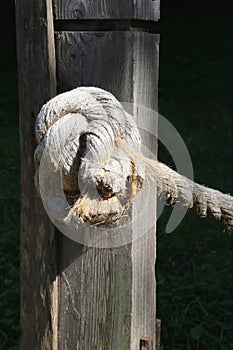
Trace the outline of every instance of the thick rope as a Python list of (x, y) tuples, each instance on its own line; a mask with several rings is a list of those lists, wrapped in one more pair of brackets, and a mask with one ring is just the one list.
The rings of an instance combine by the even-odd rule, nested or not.
[[(164, 197), (168, 204), (178, 203), (183, 206), (194, 210), (202, 217), (213, 217), (233, 229), (233, 197), (198, 184), (179, 174), (160, 162), (145, 157), (141, 152), (141, 139), (133, 117), (127, 113), (113, 95), (101, 89), (93, 87), (80, 87), (57, 96), (46, 103), (42, 108), (37, 118), (36, 125), (36, 133), (38, 144), (35, 154), (35, 163), (40, 164), (42, 156), (50, 175), (58, 172), (62, 172), (62, 185), (70, 206), (70, 211), (67, 217), (78, 222), (86, 221), (91, 224), (110, 224), (126, 214), (132, 203), (132, 200), (140, 190), (146, 176), (152, 181), (157, 181), (158, 196)], [(38, 172), (34, 178), (38, 188), (43, 192), (43, 184), (38, 184)]]
[(35, 160), (38, 165), (43, 158), (43, 163), (46, 173), (42, 179), (43, 183), (38, 182), (38, 172), (35, 177), (35, 182), (44, 199), (51, 201), (54, 191), (54, 174), (61, 172), (62, 184), (66, 197), (71, 209), (66, 220), (81, 222), (87, 222), (91, 224), (106, 224), (114, 222), (125, 214), (131, 205), (131, 199), (135, 197), (142, 184), (144, 175), (142, 167), (136, 168), (131, 159), (116, 146), (115, 138), (124, 138), (133, 150), (140, 151), (141, 140), (140, 135), (133, 117), (125, 112), (121, 105), (112, 94), (101, 89), (92, 87), (80, 87), (57, 96), (46, 103), (42, 108), (36, 120), (36, 133), (38, 144), (35, 154)]
[(182, 175), (181, 175), (162, 163), (148, 158), (130, 148), (125, 140), (118, 139), (117, 144), (135, 163), (140, 165), (142, 164), (146, 167), (146, 172), (151, 178), (157, 182), (157, 188), (158, 196), (164, 197), (168, 204), (174, 204), (178, 202), (183, 206), (192, 209), (202, 217), (213, 217), (226, 225), (232, 229), (233, 227), (233, 197), (229, 195), (196, 183)]

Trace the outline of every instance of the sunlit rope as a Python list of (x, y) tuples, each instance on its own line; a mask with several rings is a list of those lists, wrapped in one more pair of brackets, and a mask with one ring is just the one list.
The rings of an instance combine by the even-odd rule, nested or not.
[[(231, 228), (233, 227), (233, 197), (216, 190), (200, 185), (177, 173), (163, 163), (146, 158), (141, 152), (141, 139), (134, 118), (125, 111), (120, 103), (110, 92), (94, 87), (80, 87), (54, 97), (43, 106), (36, 120), (36, 134), (38, 146), (35, 152), (35, 161), (39, 165), (42, 158), (46, 162), (49, 175), (61, 171), (62, 186), (70, 206), (69, 216), (75, 217), (78, 221), (93, 224), (109, 224), (117, 220), (127, 212), (134, 198), (140, 190), (146, 177), (150, 181), (156, 181), (158, 196), (164, 198), (169, 205), (177, 202), (181, 205), (194, 210), (202, 217), (213, 217)], [(40, 191), (44, 191), (38, 181), (38, 171), (34, 179)]]

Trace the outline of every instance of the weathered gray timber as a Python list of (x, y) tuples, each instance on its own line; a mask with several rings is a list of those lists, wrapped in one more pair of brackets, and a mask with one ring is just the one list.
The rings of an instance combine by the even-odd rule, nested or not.
[[(135, 32), (77, 32), (55, 32), (55, 40), (57, 59), (58, 89), (61, 92), (80, 86), (97, 86), (111, 92), (120, 102), (133, 102), (153, 108), (157, 109), (156, 86), (154, 87), (156, 82), (158, 71), (158, 36), (154, 34)], [(153, 87), (153, 91), (149, 91)], [(138, 99), (135, 102), (134, 98)]]
[(107, 19), (130, 19), (149, 20), (158, 21), (160, 14), (159, 8), (160, 0), (111, 0), (94, 0), (54, 0), (54, 8), (55, 18), (58, 19), (102, 19), (106, 20)]
[[(21, 148), (21, 184), (22, 188), (21, 203), (21, 327), (22, 331), (20, 349), (56, 349), (119, 350), (138, 349), (140, 337), (147, 336), (155, 339), (156, 325), (156, 286), (155, 282), (156, 234), (155, 226), (140, 238), (139, 232), (145, 231), (148, 217), (156, 218), (155, 203), (150, 206), (147, 216), (140, 218), (140, 225), (134, 224), (125, 230), (125, 234), (137, 240), (119, 247), (107, 248), (98, 248), (83, 246), (71, 240), (59, 233), (58, 246), (54, 229), (37, 195), (33, 181), (35, 170), (33, 156), (36, 146), (34, 128), (36, 116), (43, 104), (56, 94), (78, 86), (98, 86), (113, 93), (119, 101), (133, 103), (132, 114), (143, 121), (146, 130), (155, 129), (157, 124), (156, 115), (154, 119), (149, 114), (145, 117), (143, 109), (137, 105), (144, 105), (157, 111), (158, 51), (158, 36), (141, 29), (134, 20), (157, 20), (159, 16), (159, 1), (146, 0), (66, 1), (39, 0), (32, 3), (27, 0), (16, 0), (20, 126)], [(143, 144), (156, 155), (156, 144), (147, 132), (142, 132)], [(89, 23), (91, 29), (96, 26), (96, 30), (67, 31), (67, 23), (75, 27), (76, 19), (80, 26)], [(132, 207), (132, 217), (140, 216), (141, 208), (139, 204)], [(98, 23), (107, 19), (107, 30), (98, 30)], [(59, 31), (53, 32), (53, 18), (56, 27)], [(151, 189), (155, 198), (157, 189)], [(117, 20), (121, 26), (113, 27)]]
[(21, 332), (20, 349), (24, 350), (28, 349), (49, 350), (56, 348), (57, 333), (56, 283), (56, 247), (55, 230), (46, 215), (40, 199), (36, 193), (34, 185), (34, 164), (33, 155), (36, 143), (34, 131), (35, 118), (44, 102), (56, 94), (55, 57), (52, 15), (52, 6), (49, 0), (32, 2), (27, 0), (16, 0), (16, 15), (17, 37), (19, 96), (21, 156), (21, 272), (20, 280), (21, 292)]
[[(79, 245), (62, 236), (59, 245), (60, 269), (61, 273), (59, 303), (60, 307), (59, 318), (59, 349), (87, 348), (114, 349), (131, 349), (138, 348), (141, 335), (148, 335), (155, 339), (156, 304), (155, 274), (154, 270), (156, 253), (155, 227), (148, 233), (131, 244), (120, 247), (108, 249), (100, 249), (88, 247), (83, 248)], [(57, 72), (59, 92), (79, 86), (97, 86), (111, 92), (121, 101), (134, 103), (135, 107), (132, 113), (140, 119), (142, 111), (136, 104), (144, 105), (157, 111), (158, 46), (158, 36), (149, 33), (131, 32), (103, 32), (99, 33), (61, 32), (56, 33)], [(144, 125), (146, 130), (156, 129), (157, 121), (149, 118), (145, 119), (148, 126)], [(146, 133), (142, 143), (151, 149), (151, 139)], [(155, 204), (152, 204), (148, 216), (156, 216)], [(135, 237), (139, 228), (132, 224), (132, 236)], [(142, 208), (133, 206), (134, 215), (139, 215)], [(141, 223), (142, 228), (148, 218), (144, 218)], [(152, 150), (156, 153), (156, 147)]]

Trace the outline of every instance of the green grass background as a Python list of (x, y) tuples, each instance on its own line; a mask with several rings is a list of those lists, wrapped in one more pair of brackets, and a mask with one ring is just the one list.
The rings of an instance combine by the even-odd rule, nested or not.
[[(192, 159), (196, 181), (214, 188), (233, 194), (233, 166), (232, 161), (233, 127), (233, 22), (231, 17), (195, 19), (162, 21), (158, 27), (161, 34), (160, 57), (159, 112), (171, 121), (185, 141)], [(233, 235), (228, 232), (218, 223), (201, 219), (189, 213), (178, 228), (170, 234), (165, 233), (166, 221), (172, 210), (167, 208), (158, 223), (157, 290), (158, 317), (162, 318), (162, 349), (173, 350), (218, 350), (233, 349)], [(164, 148), (159, 147), (159, 159), (172, 166), (171, 158)]]
[[(173, 124), (183, 138), (189, 150), (193, 164), (196, 182), (233, 194), (233, 169), (232, 156), (233, 134), (233, 20), (227, 16), (214, 19), (207, 17), (200, 19), (162, 19), (156, 26), (157, 32), (161, 33), (159, 92), (159, 112)], [(201, 219), (188, 213), (177, 229), (173, 233), (165, 234), (165, 226), (172, 209), (166, 207), (158, 222), (157, 261), (156, 269), (157, 281), (157, 317), (162, 318), (162, 350), (222, 350), (233, 349), (233, 235), (228, 232), (218, 223)], [(19, 223), (20, 197), (19, 128), (17, 102), (17, 67), (13, 40), (13, 45), (5, 44), (5, 54), (1, 57), (0, 78), (0, 116), (1, 120), (0, 139), (0, 159), (1, 167), (0, 190), (1, 205), (0, 218), (0, 349), (18, 350), (19, 326)], [(161, 144), (159, 150), (159, 159), (173, 166), (172, 159)]]

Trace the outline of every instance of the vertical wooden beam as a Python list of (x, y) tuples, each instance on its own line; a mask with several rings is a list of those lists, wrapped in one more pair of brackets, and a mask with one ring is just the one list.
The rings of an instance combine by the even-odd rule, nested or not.
[(56, 247), (55, 230), (46, 215), (41, 202), (36, 193), (33, 179), (35, 171), (33, 155), (36, 143), (34, 131), (35, 119), (43, 103), (56, 94), (55, 57), (52, 12), (52, 5), (50, 0), (39, 0), (34, 2), (27, 0), (16, 0), (16, 17), (17, 39), (19, 102), (20, 125), (21, 171), (21, 273), (20, 277), (21, 293), (21, 329), (20, 350), (30, 349), (47, 350), (56, 349), (57, 315), (56, 304), (57, 300), (56, 289)]
[[(141, 218), (140, 223), (132, 223), (129, 234), (133, 237), (139, 237), (136, 241), (119, 247), (102, 249), (90, 247), (85, 248), (64, 236), (60, 237), (59, 252), (59, 269), (61, 273), (59, 303), (60, 307), (59, 316), (59, 349), (71, 349), (75, 348), (114, 350), (139, 349), (140, 337), (149, 336), (155, 340), (156, 332), (156, 287), (155, 280), (156, 236), (155, 226), (150, 228), (149, 232), (140, 237), (139, 231), (146, 231), (147, 221), (152, 216), (156, 222), (156, 200), (151, 204), (146, 217)], [(156, 114), (145, 113), (142, 105), (157, 111), (158, 52), (159, 40), (157, 35), (135, 30), (129, 26), (127, 31), (103, 31), (80, 30), (82, 23), (68, 20), (71, 8), (70, 19), (73, 15), (74, 7), (81, 3), (84, 7), (85, 18), (92, 18), (93, 6), (101, 18), (105, 18), (107, 13), (111, 13), (112, 18), (113, 1), (106, 3), (105, 10), (101, 17), (101, 9), (96, 1), (92, 7), (90, 1), (75, 2), (70, 1), (64, 2), (56, 1), (56, 9), (60, 8), (60, 15), (65, 14), (65, 22), (59, 23), (59, 30), (55, 34), (57, 69), (57, 76), (59, 93), (80, 86), (98, 86), (111, 92), (121, 101), (133, 104), (132, 112), (141, 122), (147, 131), (155, 130), (157, 126)], [(157, 150), (151, 136), (145, 132), (143, 136), (143, 144), (155, 154)], [(142, 209), (139, 204), (133, 206), (133, 216), (139, 216)], [(151, 194), (156, 199), (156, 188), (150, 188)], [(95, 27), (95, 22), (89, 21), (90, 28)], [(141, 18), (144, 19), (144, 11)]]
[[(138, 28), (136, 23), (131, 27), (131, 20), (158, 20), (158, 1), (109, 1), (99, 0), (95, 2), (75, 0), (53, 0), (55, 23), (60, 20), (60, 29), (56, 34), (56, 60), (55, 58), (52, 7), (51, 0), (39, 0), (33, 4), (28, 0), (16, 0), (18, 66), (21, 151), (21, 184), (22, 188), (21, 205), (21, 349), (98, 349), (109, 350), (138, 348), (140, 338), (144, 336), (155, 338), (155, 300), (156, 294), (154, 268), (156, 252), (155, 227), (136, 241), (116, 248), (103, 248), (85, 247), (61, 235), (57, 253), (54, 228), (48, 219), (36, 194), (33, 182), (34, 172), (33, 154), (35, 149), (34, 128), (35, 118), (41, 107), (46, 101), (57, 93), (77, 86), (86, 85), (98, 86), (110, 91), (121, 101), (134, 103), (133, 114), (141, 119), (141, 110), (136, 104), (144, 105), (152, 109), (157, 110), (158, 48), (158, 37)], [(75, 20), (79, 18), (90, 21), (90, 27), (96, 27), (95, 14), (100, 21), (105, 19), (110, 23), (119, 20), (121, 30), (86, 31), (80, 28), (84, 22), (79, 23), (79, 31), (76, 27), (76, 21), (72, 22), (73, 29), (69, 33), (65, 28), (71, 19)], [(147, 218), (142, 218), (140, 226), (142, 230), (149, 216), (155, 217), (155, 204), (150, 207)], [(154, 127), (157, 121), (150, 118), (144, 119), (147, 131)], [(156, 154), (156, 147), (151, 147), (151, 138), (145, 133), (144, 144)], [(129, 233), (135, 238), (139, 231), (139, 227), (133, 223)], [(141, 208), (134, 206), (133, 215), (139, 215)], [(57, 70), (58, 90), (56, 90), (55, 62), (57, 61)], [(60, 273), (59, 284), (59, 294), (57, 294), (57, 273)], [(59, 315), (57, 320), (57, 307), (59, 303)]]
[[(140, 237), (132, 243), (132, 266), (133, 270), (132, 289), (132, 308), (133, 312), (131, 326), (131, 344), (132, 349), (138, 348), (139, 337), (148, 336), (155, 340), (156, 334), (156, 287), (155, 274), (156, 250), (156, 201), (151, 201), (151, 198), (156, 198), (157, 194), (156, 190), (156, 186), (151, 183), (150, 187), (146, 190), (143, 198), (144, 202), (138, 202), (133, 207), (133, 217), (139, 216), (145, 203), (149, 203), (146, 217), (141, 217), (140, 224), (137, 220), (132, 228), (134, 236)], [(157, 114), (155, 113), (158, 109), (157, 100), (158, 64), (159, 46), (159, 38), (154, 34), (143, 33), (135, 38), (134, 43), (134, 49), (135, 55), (133, 77), (133, 101), (134, 105), (133, 114), (137, 119), (138, 123), (143, 129), (141, 133), (143, 144), (147, 150), (156, 156), (157, 154), (157, 144), (153, 140), (157, 134)], [(154, 226), (148, 230), (148, 222), (153, 222), (154, 219)], [(145, 233), (143, 236), (138, 236), (141, 231)], [(144, 40), (145, 47), (141, 47)], [(141, 37), (145, 35), (145, 40)], [(154, 114), (151, 110), (155, 111)]]

